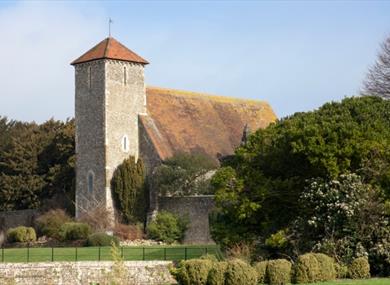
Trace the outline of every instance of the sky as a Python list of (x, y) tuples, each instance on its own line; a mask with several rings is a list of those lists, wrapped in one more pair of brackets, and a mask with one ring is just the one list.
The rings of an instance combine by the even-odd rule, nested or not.
[(69, 63), (108, 36), (108, 19), (112, 17), (112, 36), (150, 62), (145, 71), (147, 85), (201, 92), (243, 98), (256, 99), (268, 101), (279, 118), (298, 112), (313, 110), (330, 101), (338, 101), (350, 96), (358, 95), (368, 69), (374, 63), (382, 41), (390, 34), (390, 1), (173, 1), (27, 1), (0, 1), (0, 115), (19, 120), (42, 122), (51, 118), (63, 120), (74, 116), (74, 69)]

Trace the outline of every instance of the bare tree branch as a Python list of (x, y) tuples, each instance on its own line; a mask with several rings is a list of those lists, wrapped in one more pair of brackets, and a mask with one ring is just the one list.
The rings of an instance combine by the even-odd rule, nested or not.
[(366, 78), (363, 84), (362, 95), (370, 95), (379, 96), (383, 98), (390, 99), (390, 35), (381, 45), (381, 49), (379, 53), (378, 52), (378, 57), (375, 63), (369, 70)]

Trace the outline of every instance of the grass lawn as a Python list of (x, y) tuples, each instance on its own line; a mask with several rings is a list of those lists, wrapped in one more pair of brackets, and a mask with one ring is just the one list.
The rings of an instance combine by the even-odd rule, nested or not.
[(357, 280), (345, 279), (341, 280), (325, 282), (313, 283), (310, 284), (313, 285), (390, 285), (390, 278), (371, 278), (373, 279)]
[[(8, 248), (0, 250), (0, 262), (35, 262), (58, 261), (88, 261), (111, 260), (110, 247), (76, 247), (61, 248)], [(180, 246), (156, 246), (134, 247), (127, 247), (119, 248), (123, 256), (124, 260), (179, 260), (195, 258), (199, 257), (207, 253), (218, 255), (219, 253), (218, 247), (214, 245), (193, 245), (186, 245)]]

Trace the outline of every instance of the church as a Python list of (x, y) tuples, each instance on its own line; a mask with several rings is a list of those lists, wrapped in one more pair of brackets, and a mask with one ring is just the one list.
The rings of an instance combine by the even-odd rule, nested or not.
[[(235, 148), (240, 145), (243, 132), (246, 126), (253, 130), (265, 127), (277, 119), (268, 102), (239, 99), (171, 89), (148, 86), (145, 82), (144, 71), (149, 62), (126, 47), (113, 38), (109, 36), (71, 63), (75, 69), (75, 109), (76, 131), (76, 216), (100, 203), (110, 210), (114, 210), (110, 186), (112, 176), (117, 166), (130, 156), (142, 159), (149, 173), (164, 160), (180, 152), (195, 153), (202, 153), (216, 159), (233, 154)], [(150, 191), (150, 212), (156, 211), (158, 207), (157, 191)]]

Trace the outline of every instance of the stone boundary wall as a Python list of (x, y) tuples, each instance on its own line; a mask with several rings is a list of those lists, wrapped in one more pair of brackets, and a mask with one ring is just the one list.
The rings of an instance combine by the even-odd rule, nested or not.
[(209, 226), (209, 215), (214, 208), (215, 207), (213, 195), (204, 195), (200, 196), (169, 197), (159, 197), (159, 211), (163, 210), (171, 212), (183, 217), (186, 216), (189, 218), (189, 227), (185, 235), (184, 243), (195, 244), (213, 244), (214, 242), (211, 237)]
[[(113, 267), (113, 262), (51, 262), (49, 263), (0, 263), (0, 284), (5, 285), (11, 284), (24, 285), (69, 285), (110, 284), (107, 279)], [(175, 280), (168, 271), (173, 262), (163, 261), (126, 261), (123, 265), (127, 268), (126, 281), (120, 284), (127, 285), (137, 284), (141, 285), (173, 284), (177, 284)]]
[(24, 226), (32, 226), (36, 217), (37, 217), (39, 213), (38, 210), (34, 210), (30, 209), (31, 210), (20, 210), (14, 211), (0, 212), (0, 231), (8, 229), (14, 227), (23, 225)]

